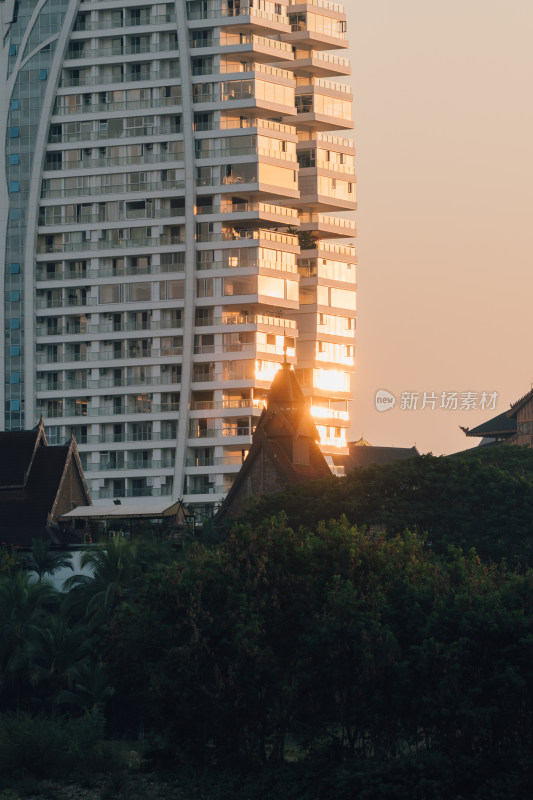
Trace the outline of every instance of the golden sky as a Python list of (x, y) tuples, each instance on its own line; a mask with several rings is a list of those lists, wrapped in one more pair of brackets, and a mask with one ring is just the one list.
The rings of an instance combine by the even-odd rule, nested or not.
[[(472, 427), (502, 411), (532, 387), (533, 375), (533, 0), (358, 0), (346, 0), (354, 92), (354, 111), (358, 182), (358, 338), (353, 439), (363, 434), (374, 445), (417, 446), (421, 452), (445, 453), (458, 451), (479, 441), (465, 438), (458, 425)], [(381, 413), (375, 410), (375, 391), (385, 388), (397, 397), (395, 409)], [(417, 411), (399, 408), (402, 392), (419, 392)], [(480, 410), (482, 392), (498, 392), (496, 411)], [(442, 392), (458, 394), (458, 410), (439, 408)], [(420, 409), (424, 392), (438, 396), (434, 408)], [(469, 391), (475, 408), (459, 410)]]

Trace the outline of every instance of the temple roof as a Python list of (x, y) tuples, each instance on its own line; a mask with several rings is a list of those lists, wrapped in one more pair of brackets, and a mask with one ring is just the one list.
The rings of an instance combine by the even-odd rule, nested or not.
[[(0, 542), (21, 547), (31, 546), (32, 538), (46, 536), (54, 542), (59, 543), (59, 530), (55, 531), (55, 510), (59, 500), (64, 505), (68, 500), (71, 487), (72, 471), (79, 476), (86, 501), (90, 503), (91, 499), (85, 481), (74, 437), (68, 444), (60, 446), (48, 446), (42, 420), (34, 431), (7, 432), (0, 434), (0, 477), (4, 480), (0, 487)], [(14, 464), (15, 468), (9, 476), (6, 467)]]
[(34, 456), (39, 446), (47, 444), (42, 417), (35, 429), (27, 431), (6, 431), (0, 432), (0, 490), (24, 485)]
[(473, 437), (508, 436), (515, 434), (517, 430), (517, 424), (515, 416), (509, 416), (510, 411), (505, 411), (472, 429), (461, 427), (466, 436)]
[(373, 465), (382, 465), (419, 455), (417, 448), (414, 446), (409, 448), (378, 446), (373, 446), (364, 439), (349, 443), (349, 455), (334, 456), (335, 465), (344, 466), (346, 472), (359, 467), (365, 468)]
[[(319, 436), (305, 397), (289, 364), (283, 363), (274, 378), (267, 399), (267, 404), (261, 415), (254, 433), (250, 450), (240, 470), (217, 515), (219, 520), (229, 511), (235, 512), (241, 504), (243, 495), (271, 493), (285, 486), (331, 477), (331, 471), (318, 444)], [(254, 482), (254, 486), (248, 491), (247, 484)]]

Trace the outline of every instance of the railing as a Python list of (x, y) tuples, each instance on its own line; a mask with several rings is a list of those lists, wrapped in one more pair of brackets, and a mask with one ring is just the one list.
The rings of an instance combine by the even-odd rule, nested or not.
[(221, 486), (216, 486), (208, 485), (204, 487), (188, 487), (186, 494), (192, 495), (215, 494), (223, 494), (228, 491), (225, 487)]
[(102, 499), (138, 497), (155, 497), (168, 496), (172, 495), (172, 485), (167, 484), (161, 487), (144, 487), (137, 489), (122, 489), (118, 490), (114, 488), (106, 487), (98, 489), (91, 489), (91, 494), (94, 499)]
[(154, 53), (171, 52), (176, 49), (176, 45), (168, 43), (158, 46), (149, 42), (145, 44), (128, 44), (123, 47), (105, 47), (89, 48), (73, 51), (74, 50), (67, 51), (65, 58), (65, 62), (76, 60), (90, 60), (102, 57), (113, 57), (125, 55), (138, 55)]
[(296, 127), (282, 123), (274, 122), (270, 120), (255, 118), (230, 119), (224, 118), (216, 127), (224, 130), (233, 129), (238, 129), (259, 128), (263, 129), (291, 135), (296, 135)]
[[(172, 431), (162, 431), (160, 432), (146, 431), (142, 433), (124, 433), (122, 434), (110, 433), (95, 435), (86, 435), (76, 436), (78, 445), (135, 442), (171, 441), (175, 441), (177, 434), (177, 429)], [(46, 418), (46, 413), (42, 415)]]
[(52, 381), (54, 382), (40, 381), (36, 381), (36, 390), (39, 392), (47, 392), (80, 390), (104, 388), (108, 389), (115, 388), (134, 387), (171, 386), (180, 386), (181, 377), (173, 381), (172, 375), (163, 375), (144, 378), (128, 378), (119, 380), (102, 378), (97, 380), (89, 380), (72, 382), (70, 381)]
[(88, 104), (84, 104), (62, 105), (55, 108), (52, 116), (63, 116), (73, 114), (81, 114), (101, 112), (107, 112), (128, 110), (151, 109), (173, 106), (182, 106), (182, 97), (175, 97), (168, 97), (120, 101), (107, 103), (103, 102)]
[(242, 465), (243, 461), (242, 457), (237, 457), (233, 458), (227, 457), (211, 457), (196, 458), (187, 458), (185, 462), (186, 467), (200, 467), (223, 466), (235, 467), (240, 468)]
[(305, 4), (325, 9), (344, 14), (345, 10), (344, 6), (340, 4), (333, 2), (330, 0), (289, 0), (289, 6)]
[(63, 282), (74, 280), (91, 280), (108, 277), (119, 277), (176, 273), (180, 273), (184, 272), (184, 262), (155, 265), (149, 265), (144, 267), (134, 266), (119, 268), (107, 267), (109, 268), (89, 269), (82, 273), (60, 272), (49, 273), (37, 271), (36, 282), (60, 281)]
[(309, 213), (302, 213), (300, 216), (300, 225), (313, 224), (320, 228), (320, 226), (333, 226), (353, 233), (354, 237), (356, 235), (357, 231), (356, 223), (352, 220), (321, 214)]
[(318, 251), (337, 254), (340, 255), (344, 255), (356, 257), (356, 248), (352, 245), (342, 245), (336, 244), (329, 242), (321, 241), (317, 243), (317, 247)]
[(255, 212), (289, 217), (292, 224), (298, 224), (298, 210), (260, 202), (244, 202), (242, 203), (224, 203), (214, 206), (197, 206), (195, 212), (196, 216), (207, 215), (222, 214), (226, 215), (231, 214), (238, 214), (250, 212)]
[[(88, 251), (145, 247), (153, 247), (163, 245), (183, 245), (186, 241), (180, 237), (164, 235), (159, 237), (143, 237), (128, 239), (119, 239), (114, 241), (106, 240), (101, 240), (93, 242), (66, 243), (59, 245), (55, 245), (37, 244), (37, 254), (52, 254), (66, 252)], [(96, 303), (96, 298), (88, 301)], [(44, 307), (55, 307), (53, 306), (41, 306)]]
[(321, 62), (330, 63), (337, 66), (350, 67), (350, 60), (347, 58), (338, 56), (321, 51), (312, 51), (312, 53), (296, 54), (295, 59), (298, 60), (302, 59), (305, 60), (316, 60)]
[(102, 223), (139, 220), (146, 220), (170, 218), (174, 223), (177, 219), (185, 216), (185, 210), (179, 210), (180, 214), (176, 209), (169, 208), (152, 208), (150, 209), (136, 209), (121, 211), (117, 214), (113, 214), (111, 220), (107, 215), (103, 215), (99, 213), (91, 213), (76, 215), (67, 215), (58, 219), (40, 219), (38, 223), (39, 228), (69, 225), (74, 225), (81, 226), (88, 224)]
[(160, 25), (168, 23), (172, 23), (176, 21), (174, 13), (170, 12), (164, 15), (143, 15), (136, 19), (132, 19), (122, 18), (120, 21), (100, 19), (96, 21), (79, 19), (74, 26), (74, 31), (78, 32), (89, 31), (96, 31), (130, 27), (154, 25)]
[(345, 137), (341, 137), (321, 132), (318, 132), (315, 141), (320, 142), (337, 145), (350, 148), (350, 149), (355, 150), (354, 140)]
[(322, 78), (318, 78), (312, 77), (309, 85), (313, 86), (351, 95), (354, 93), (351, 86), (347, 84), (336, 82), (331, 81), (327, 79)]
[(146, 136), (150, 137), (164, 135), (183, 134), (182, 129), (174, 128), (159, 127), (149, 124), (141, 127), (123, 129), (119, 131), (108, 130), (103, 130), (84, 132), (65, 134), (50, 134), (48, 141), (50, 144), (59, 143), (67, 143), (89, 141), (95, 141)]
[(83, 78), (73, 78), (68, 75), (63, 76), (60, 83), (60, 88), (76, 88), (78, 87), (106, 85), (123, 83), (138, 82), (139, 80), (152, 82), (154, 81), (180, 78), (181, 75), (179, 67), (168, 70), (162, 70), (156, 71), (147, 69), (146, 74), (134, 75), (130, 75), (126, 73), (116, 77), (112, 74), (100, 76), (95, 76), (91, 75)]
[(74, 307), (96, 305), (97, 303), (97, 297), (85, 296), (79, 297), (77, 296), (73, 297), (49, 298), (51, 299), (37, 297), (35, 301), (35, 307), (38, 309), (44, 309), (66, 307)]
[(84, 468), (84, 472), (97, 472), (104, 471), (121, 470), (158, 469), (172, 469), (175, 464), (165, 460), (158, 460), (151, 459), (134, 463), (128, 462), (120, 463), (111, 461), (96, 463), (88, 463)]
[(244, 4), (240, 6), (231, 7), (220, 5), (211, 8), (188, 6), (187, 11), (187, 18), (190, 20), (197, 20), (219, 18), (229, 18), (247, 16), (251, 16), (264, 19), (282, 24), (288, 25), (288, 19), (286, 15), (268, 12), (261, 9)]
[(181, 162), (185, 159), (183, 152), (177, 153), (159, 152), (161, 153), (146, 153), (142, 155), (135, 155), (120, 157), (111, 157), (89, 158), (60, 162), (52, 162), (45, 164), (44, 172), (64, 170), (83, 169), (91, 170), (91, 174), (97, 167), (122, 166), (129, 166), (135, 164), (149, 164), (165, 162)]
[(272, 38), (260, 36), (253, 34), (229, 34), (214, 35), (205, 39), (196, 39), (191, 36), (190, 41), (190, 49), (197, 49), (210, 48), (220, 46), (222, 47), (249, 44), (271, 48), (286, 54), (289, 58), (293, 59), (292, 45)]
[(259, 314), (257, 315), (230, 315), (220, 318), (213, 318), (206, 320), (195, 320), (195, 327), (214, 327), (222, 325), (251, 325), (262, 324), (276, 327), (293, 329), (296, 332), (296, 322), (293, 320)]
[(222, 64), (218, 67), (212, 67), (213, 71), (206, 74), (251, 73), (256, 72), (272, 76), (279, 77), (294, 81), (294, 77), (293, 73), (282, 68), (275, 67), (259, 62), (254, 62), (250, 61), (245, 64), (241, 63), (230, 63)]
[[(148, 359), (174, 357), (182, 355), (182, 347), (171, 347), (162, 349), (146, 348), (141, 348), (116, 351), (92, 352), (94, 351), (80, 352), (52, 353), (36, 353), (35, 359), (37, 364), (50, 364), (76, 362), (93, 362), (123, 360), (140, 359)], [(135, 381), (130, 385), (137, 385)]]
[(181, 180), (171, 180), (146, 183), (130, 184), (106, 185), (86, 187), (69, 188), (65, 187), (61, 189), (43, 189), (41, 193), (41, 198), (46, 198), (89, 197), (93, 195), (146, 192), (166, 190), (181, 190), (185, 188), (185, 182)]
[(224, 399), (220, 401), (194, 401), (188, 404), (191, 411), (218, 410), (225, 410), (249, 408), (262, 409), (266, 404), (266, 400), (254, 398)]

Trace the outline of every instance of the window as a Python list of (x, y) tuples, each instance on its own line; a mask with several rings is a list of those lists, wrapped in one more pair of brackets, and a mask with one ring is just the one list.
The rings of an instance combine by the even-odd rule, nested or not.
[(9, 410), (12, 411), (20, 411), (20, 400), (11, 400), (9, 406)]
[(12, 345), (10, 348), (10, 355), (11, 357), (15, 357), (20, 356), (20, 345)]
[(16, 302), (20, 301), (20, 291), (16, 290), (12, 290), (10, 293), (10, 302)]
[(11, 44), (9, 47), (9, 55), (12, 56), (16, 55), (17, 51), (17, 48), (15, 44)]
[(9, 165), (19, 165), (20, 163), (20, 155), (18, 154), (10, 154), (9, 159)]
[(14, 208), (9, 210), (9, 220), (11, 220), (15, 221), (20, 220), (21, 216), (20, 209), (16, 208)]
[(15, 98), (11, 100), (11, 110), (19, 110), (20, 108), (20, 102), (18, 98)]
[(9, 264), (9, 270), (10, 274), (19, 274), (20, 272), (20, 263), (14, 262), (13, 262)]
[(48, 70), (46, 69), (40, 69), (39, 72), (39, 80), (42, 81), (47, 80), (48, 74)]
[(9, 186), (9, 192), (12, 193), (19, 192), (20, 190), (20, 185), (19, 181), (14, 180), (16, 181), (10, 181)]
[(18, 372), (12, 372), (10, 376), (10, 383), (13, 384), (19, 384), (20, 382), (20, 373)]
[(8, 133), (9, 138), (18, 138), (20, 135), (20, 127), (18, 126), (13, 126), (9, 128), (9, 135)]

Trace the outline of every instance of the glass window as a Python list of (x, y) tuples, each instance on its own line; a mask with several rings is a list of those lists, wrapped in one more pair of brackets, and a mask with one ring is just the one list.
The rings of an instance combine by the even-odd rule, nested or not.
[(11, 357), (15, 357), (20, 356), (20, 345), (12, 345), (10, 348), (10, 355)]
[(20, 301), (20, 291), (16, 290), (12, 290), (10, 293), (10, 302), (15, 302)]
[(39, 72), (39, 80), (43, 81), (46, 80), (47, 80), (48, 74), (48, 70), (46, 69), (40, 69)]
[(20, 272), (20, 263), (15, 262), (11, 262), (9, 266), (9, 270), (10, 274), (19, 274)]
[(19, 192), (20, 190), (20, 185), (19, 181), (10, 181), (9, 186), (9, 191), (10, 193)]
[(9, 47), (9, 55), (12, 56), (16, 55), (17, 51), (17, 48), (15, 44), (11, 44)]
[(13, 384), (19, 384), (20, 382), (20, 373), (18, 372), (12, 372), (10, 376), (10, 383)]
[(14, 208), (9, 210), (9, 219), (12, 220), (20, 220), (20, 209)]
[(12, 165), (16, 165), (20, 164), (20, 155), (18, 154), (10, 154), (9, 159), (9, 164)]
[(20, 135), (20, 127), (18, 126), (13, 126), (9, 128), (9, 138), (18, 138)]
[(9, 410), (12, 411), (20, 411), (20, 400), (12, 400), (10, 401)]
[(19, 110), (20, 106), (20, 102), (18, 98), (15, 98), (11, 100), (11, 110)]

